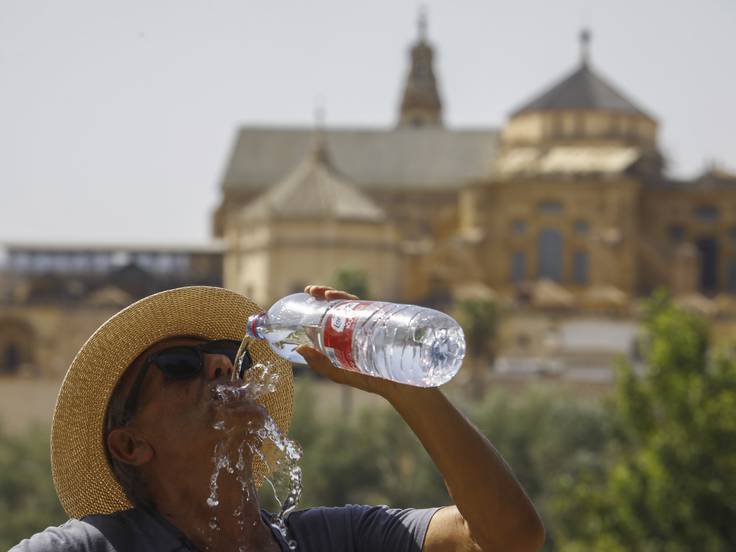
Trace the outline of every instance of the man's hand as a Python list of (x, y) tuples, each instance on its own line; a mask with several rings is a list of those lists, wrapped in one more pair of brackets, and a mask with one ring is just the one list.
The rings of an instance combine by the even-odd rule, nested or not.
[[(465, 552), (480, 550), (487, 552), (532, 552), (541, 548), (544, 538), (544, 529), (536, 511), (504, 461), (490, 442), (450, 402), (438, 388), (423, 388), (406, 385), (335, 367), (327, 357), (310, 347), (302, 346), (297, 349), (314, 371), (336, 382), (381, 395), (388, 400), (420, 440), (444, 478), (456, 506), (440, 510), (430, 522), (423, 548), (426, 552), (442, 551)], [(307, 286), (305, 292), (317, 298), (326, 300), (357, 299), (354, 295), (325, 286)]]
[[(312, 347), (301, 346), (295, 350), (307, 361), (310, 368), (319, 374), (335, 382), (380, 395), (390, 400), (394, 396), (399, 393), (408, 386), (359, 372), (338, 368), (331, 363), (330, 359)], [(318, 285), (310, 285), (305, 288), (306, 293), (318, 299), (323, 299), (328, 301), (343, 300), (358, 300), (355, 295), (326, 286)]]

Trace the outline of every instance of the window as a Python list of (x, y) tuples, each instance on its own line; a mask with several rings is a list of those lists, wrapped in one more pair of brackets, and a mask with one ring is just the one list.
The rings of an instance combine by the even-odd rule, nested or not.
[(185, 273), (189, 270), (190, 266), (190, 260), (188, 255), (182, 253), (174, 256), (173, 269), (175, 272), (180, 274)]
[(685, 230), (683, 226), (679, 225), (670, 225), (667, 231), (668, 237), (671, 242), (676, 244), (680, 243), (684, 240), (685, 236)]
[(589, 232), (589, 223), (584, 220), (577, 220), (574, 224), (574, 229), (575, 233), (581, 236), (586, 236)]
[(517, 219), (512, 221), (511, 226), (511, 231), (513, 236), (520, 236), (525, 234), (527, 226), (525, 220)]
[(9, 374), (13, 374), (17, 373), (20, 367), (20, 353), (17, 345), (11, 343), (6, 346), (2, 356), (2, 365), (0, 365), (0, 373)]
[(547, 200), (539, 203), (539, 209), (541, 213), (546, 214), (559, 214), (563, 211), (562, 205), (559, 201), (553, 200)]
[(511, 280), (515, 283), (523, 282), (526, 278), (526, 254), (522, 251), (517, 251), (512, 254), (511, 261)]
[(539, 277), (553, 280), (558, 282), (562, 280), (563, 239), (561, 234), (558, 230), (552, 229), (545, 229), (540, 232), (537, 245), (539, 268)]
[(156, 270), (163, 274), (168, 274), (172, 273), (175, 269), (175, 255), (168, 253), (160, 253), (156, 260)]
[(0, 375), (18, 375), (22, 370), (35, 372), (31, 358), (34, 348), (34, 331), (24, 320), (0, 317)]
[(573, 256), (573, 281), (578, 284), (584, 284), (588, 282), (589, 262), (589, 254), (585, 251), (576, 251)]
[(715, 206), (709, 205), (703, 205), (695, 209), (695, 217), (698, 221), (706, 223), (711, 223), (717, 221), (719, 215), (718, 210)]
[(157, 260), (155, 255), (150, 253), (138, 253), (134, 255), (134, 263), (144, 270), (155, 270)]
[(16, 253), (12, 253), (10, 258), (10, 262), (13, 269), (19, 271), (24, 271), (28, 270), (31, 266), (32, 262), (31, 256), (29, 254), (21, 252)]
[(111, 258), (109, 254), (104, 252), (98, 252), (94, 254), (93, 261), (93, 270), (100, 272), (105, 272), (109, 270), (111, 262)]

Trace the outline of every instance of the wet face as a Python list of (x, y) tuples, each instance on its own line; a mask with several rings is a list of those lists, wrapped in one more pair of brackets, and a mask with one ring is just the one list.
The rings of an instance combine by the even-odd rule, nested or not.
[[(217, 386), (237, 386), (230, 381), (234, 367), (227, 355), (204, 353), (204, 369), (192, 378), (181, 380), (172, 379), (154, 365), (149, 366), (141, 384), (139, 397), (132, 420), (124, 427), (111, 431), (107, 441), (112, 455), (123, 461), (141, 467), (149, 481), (168, 480), (178, 481), (183, 486), (192, 485), (192, 493), (206, 496), (212, 467), (213, 452), (219, 443), (229, 449), (241, 448), (245, 439), (254, 440), (254, 431), (262, 426), (267, 416), (266, 409), (248, 397), (222, 399)], [(202, 344), (205, 340), (187, 337), (165, 339), (149, 348), (129, 369), (125, 376), (122, 390), (123, 396), (127, 397), (147, 359), (152, 354), (176, 346), (194, 346)]]

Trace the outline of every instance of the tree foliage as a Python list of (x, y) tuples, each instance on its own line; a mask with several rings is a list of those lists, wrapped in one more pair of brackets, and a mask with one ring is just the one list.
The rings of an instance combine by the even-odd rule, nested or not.
[(359, 270), (346, 269), (342, 269), (337, 272), (333, 286), (337, 289), (342, 290), (357, 296), (362, 299), (367, 299), (369, 296), (369, 290), (367, 274), (363, 271)]
[(498, 312), (495, 302), (489, 299), (474, 298), (458, 301), (456, 305), (456, 315), (465, 335), (467, 350), (465, 369), (467, 376), (465, 381), (468, 395), (476, 400), (484, 396), (486, 391), (490, 369), (495, 358), (496, 337), (498, 322)]
[(648, 304), (645, 316), (646, 333), (644, 347), (647, 369), (640, 375), (628, 364), (620, 368), (617, 389), (611, 412), (615, 425), (614, 437), (608, 447), (610, 461), (598, 472), (590, 470), (575, 479), (562, 480), (556, 492), (556, 509), (559, 521), (558, 530), (563, 550), (692, 551), (716, 552), (736, 549), (736, 389), (736, 363), (732, 354), (710, 350), (707, 325), (698, 317), (675, 306), (664, 295), (656, 295)]
[(26, 538), (48, 526), (61, 524), (66, 518), (56, 496), (51, 477), (48, 431), (35, 428), (25, 434), (17, 436), (0, 431), (0, 549), (5, 550), (18, 543), (21, 539)]
[(464, 331), (467, 343), (468, 351), (471, 355), (492, 361), (495, 353), (495, 342), (498, 320), (498, 314), (495, 302), (489, 299), (467, 299), (458, 302), (456, 307), (459, 321)]
[[(338, 505), (349, 503), (380, 503), (398, 506), (426, 507), (448, 504), (450, 500), (441, 477), (419, 442), (397, 415), (388, 406), (364, 408), (351, 418), (317, 416), (315, 408), (325, 387), (315, 385), (304, 379), (299, 385), (291, 435), (303, 445), (304, 492), (301, 506)], [(601, 464), (601, 457), (609, 440), (611, 427), (601, 403), (577, 399), (554, 388), (540, 387), (512, 395), (500, 389), (490, 393), (480, 402), (460, 405), (484, 434), (489, 437), (504, 457), (542, 512), (549, 529), (553, 527), (555, 519), (549, 506), (554, 498), (555, 482), (561, 479), (575, 479), (590, 468)], [(554, 550), (553, 538), (549, 537), (546, 550)]]
[[(650, 300), (644, 315), (646, 334), (642, 347), (647, 369), (621, 365), (615, 393), (607, 403), (589, 401), (554, 387), (517, 391), (493, 390), (477, 402), (459, 405), (501, 452), (541, 512), (548, 532), (547, 551), (692, 551), (717, 552), (736, 549), (736, 361), (732, 351), (715, 351), (709, 346), (708, 327), (702, 320), (673, 306), (663, 295)], [(347, 416), (323, 407), (332, 383), (304, 377), (298, 383), (291, 436), (303, 445), (304, 492), (301, 507), (361, 503), (420, 507), (446, 504), (450, 501), (441, 478), (417, 439), (389, 406), (372, 403)], [(11, 546), (23, 538), (64, 519), (51, 484), (47, 433), (35, 431), (24, 437), (0, 436), (0, 545)]]

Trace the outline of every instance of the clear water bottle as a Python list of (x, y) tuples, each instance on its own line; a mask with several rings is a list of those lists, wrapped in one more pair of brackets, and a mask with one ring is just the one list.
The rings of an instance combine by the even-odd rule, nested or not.
[(297, 293), (279, 300), (267, 311), (248, 318), (246, 334), (253, 338), (267, 340), (274, 351), (285, 359), (299, 364), (306, 361), (294, 350), (302, 345), (308, 345), (326, 354), (336, 366), (407, 384), (423, 387), (435, 387), (447, 382), (458, 372), (465, 353), (465, 342), (462, 330), (455, 320), (442, 312), (416, 306), (373, 301), (349, 300), (326, 301), (317, 299), (305, 293)]

